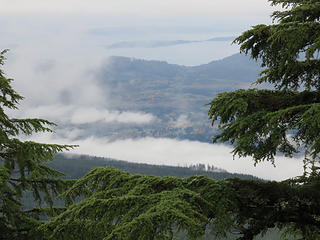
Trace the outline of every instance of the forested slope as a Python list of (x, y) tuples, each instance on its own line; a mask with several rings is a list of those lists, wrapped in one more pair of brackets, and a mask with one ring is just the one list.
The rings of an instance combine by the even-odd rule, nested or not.
[(70, 178), (79, 178), (84, 176), (87, 172), (93, 168), (98, 167), (104, 167), (111, 166), (128, 172), (134, 174), (142, 174), (160, 176), (166, 176), (189, 177), (195, 175), (206, 175), (212, 178), (217, 179), (232, 178), (236, 177), (246, 179), (253, 179), (257, 180), (258, 178), (251, 175), (244, 174), (230, 173), (222, 169), (216, 168), (213, 166), (206, 166), (202, 164), (197, 164), (189, 166), (184, 167), (180, 167), (160, 165), (154, 165), (138, 163), (134, 163), (126, 161), (122, 161), (114, 159), (83, 155), (61, 154), (56, 154), (54, 162), (49, 162), (48, 165), (53, 168), (68, 174)]

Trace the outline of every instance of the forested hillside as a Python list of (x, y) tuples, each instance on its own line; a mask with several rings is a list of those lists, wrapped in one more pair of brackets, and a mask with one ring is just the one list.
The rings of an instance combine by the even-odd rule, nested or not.
[[(95, 109), (107, 109), (121, 112), (126, 111), (152, 114), (153, 120), (144, 124), (125, 124), (114, 121), (107, 122), (97, 121), (93, 124), (87, 123), (79, 123), (74, 126), (82, 131), (78, 138), (85, 138), (91, 135), (102, 137), (107, 137), (110, 141), (127, 138), (156, 137), (195, 140), (203, 142), (211, 142), (212, 136), (216, 129), (210, 127), (207, 113), (208, 107), (203, 105), (208, 103), (212, 97), (219, 93), (240, 88), (247, 88), (257, 77), (260, 70), (259, 64), (240, 54), (232, 56), (206, 64), (192, 67), (170, 64), (166, 62), (135, 59), (124, 57), (110, 57), (100, 68), (95, 70), (95, 78), (99, 87), (105, 94), (105, 105), (96, 105)], [(69, 130), (73, 127), (71, 123), (61, 122), (57, 118), (60, 128), (64, 128), (65, 124)]]
[(250, 175), (242, 174), (230, 173), (222, 169), (216, 168), (213, 166), (208, 166), (201, 164), (197, 164), (189, 166), (183, 167), (179, 167), (159, 165), (152, 165), (148, 164), (134, 163), (126, 161), (122, 161), (114, 159), (106, 158), (84, 155), (62, 154), (56, 154), (54, 161), (48, 163), (49, 166), (53, 168), (63, 172), (69, 175), (68, 178), (77, 179), (82, 177), (88, 172), (92, 169), (96, 167), (107, 167), (111, 166), (128, 172), (134, 174), (142, 174), (160, 176), (167, 176), (188, 177), (196, 175), (206, 175), (209, 177), (216, 179), (235, 178), (235, 177), (245, 179), (253, 179), (257, 180), (260, 178)]
[[(206, 64), (193, 67), (182, 66), (159, 61), (151, 61), (121, 57), (111, 57), (98, 73), (98, 78), (102, 88), (105, 87), (106, 91), (110, 94), (113, 107), (124, 110), (134, 110), (138, 111), (149, 112), (162, 119), (166, 119), (170, 114), (201, 113), (206, 113), (206, 109), (201, 109), (202, 105), (208, 103), (208, 99), (220, 92), (242, 88), (247, 88), (257, 77), (260, 70), (259, 63), (252, 61), (246, 56), (237, 54), (232, 56)], [(193, 120), (200, 122), (199, 116), (193, 116)]]

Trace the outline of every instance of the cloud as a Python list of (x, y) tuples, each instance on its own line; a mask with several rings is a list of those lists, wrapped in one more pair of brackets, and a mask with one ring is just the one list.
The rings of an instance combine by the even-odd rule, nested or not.
[[(21, 103), (18, 111), (10, 111), (10, 115), (15, 117), (26, 118), (31, 117), (47, 119), (58, 123), (69, 124), (88, 124), (98, 122), (110, 123), (115, 122), (125, 124), (148, 124), (156, 119), (152, 114), (137, 112), (110, 110), (112, 104), (108, 95), (108, 86), (104, 85), (103, 88), (96, 78), (96, 72), (99, 68), (101, 64), (107, 65), (108, 61), (106, 56), (94, 47), (89, 50), (82, 50), (80, 54), (79, 49), (85, 49), (85, 43), (81, 42), (74, 42), (75, 38), (66, 35), (62, 44), (63, 48), (59, 49), (59, 41), (40, 43), (36, 46), (32, 44), (27, 43), (9, 52), (8, 60), (5, 66), (5, 71), (9, 77), (15, 79), (13, 83), (14, 87), (21, 95), (26, 97)], [(51, 49), (46, 46), (51, 44)]]
[(188, 125), (189, 123), (190, 125), (190, 122), (188, 118), (188, 115), (186, 114), (181, 114), (176, 120), (171, 122), (171, 124), (175, 127), (183, 127)]
[(156, 117), (151, 114), (147, 113), (138, 112), (120, 111), (110, 111), (106, 109), (99, 108), (93, 107), (85, 107), (74, 105), (61, 105), (45, 105), (34, 107), (34, 106), (23, 109), (23, 111), (18, 111), (14, 110), (8, 112), (11, 116), (19, 118), (43, 118), (52, 121), (64, 124), (72, 124), (76, 125), (83, 124), (89, 124), (98, 122), (109, 123), (113, 122), (127, 124), (148, 124), (156, 120)]
[(35, 72), (38, 73), (46, 73), (52, 70), (53, 70), (56, 65), (56, 61), (55, 61), (52, 59), (43, 59), (42, 61), (38, 63), (38, 64), (35, 68)]
[[(5, 71), (9, 77), (15, 79), (13, 83), (14, 88), (22, 95), (26, 97), (22, 104), (31, 106), (59, 104), (62, 100), (61, 96), (69, 94), (70, 102), (79, 105), (85, 104), (90, 105), (104, 103), (106, 99), (106, 95), (97, 84), (93, 72), (99, 65), (102, 60), (101, 54), (94, 57), (94, 48), (92, 53), (85, 52), (74, 54), (75, 49), (81, 49), (85, 46), (75, 44), (69, 48), (69, 44), (73, 41), (66, 36), (63, 45), (63, 50), (59, 48), (60, 42), (50, 42), (34, 44), (26, 43), (9, 52), (8, 59), (5, 67)], [(51, 45), (50, 49), (47, 45)]]
[(123, 112), (117, 111), (99, 110), (96, 108), (78, 108), (80, 109), (76, 109), (74, 113), (72, 114), (71, 121), (72, 124), (76, 124), (93, 123), (99, 121), (106, 122), (106, 123), (110, 122), (129, 123), (142, 124), (146, 124), (151, 122), (156, 118), (151, 114), (149, 114), (137, 112), (131, 112), (125, 111)]
[[(212, 165), (219, 168), (224, 169), (232, 173), (237, 173), (250, 174), (265, 179), (278, 181), (297, 176), (302, 174), (303, 170), (303, 163), (302, 159), (292, 159), (281, 157), (276, 157), (276, 168), (270, 162), (263, 162), (254, 167), (254, 162), (250, 157), (233, 159), (231, 152), (232, 150), (231, 146), (206, 143), (196, 141), (180, 140), (164, 138), (152, 138), (128, 139), (115, 141), (111, 141), (107, 138), (103, 138), (89, 137), (85, 139), (73, 140), (68, 138), (68, 134), (62, 139), (56, 136), (49, 134), (42, 134), (34, 136), (33, 140), (45, 142), (65, 144), (77, 144), (81, 146), (70, 153), (81, 154), (86, 154), (103, 157), (113, 158), (133, 162), (162, 165), (181, 166), (186, 166), (199, 163)], [(74, 134), (71, 131), (70, 135)]]
[[(156, 164), (183, 166), (197, 163), (210, 164), (216, 167), (224, 169), (230, 172), (245, 173), (261, 177), (265, 179), (282, 180), (302, 174), (303, 167), (302, 160), (292, 159), (287, 159), (279, 157), (276, 162), (277, 167), (275, 169), (269, 161), (261, 163), (254, 167), (253, 162), (250, 158), (237, 159), (233, 160), (232, 151), (231, 147), (224, 145), (216, 145), (194, 141), (169, 139), (144, 138), (136, 140), (130, 139), (112, 142), (108, 142), (104, 139), (86, 139), (84, 143), (89, 145), (92, 140), (97, 147), (102, 144), (103, 153), (100, 149), (102, 156), (131, 161)], [(99, 148), (94, 151), (99, 153)]]

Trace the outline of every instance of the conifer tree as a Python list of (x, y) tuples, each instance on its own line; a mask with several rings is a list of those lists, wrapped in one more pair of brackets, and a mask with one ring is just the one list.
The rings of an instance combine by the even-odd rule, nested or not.
[(255, 163), (266, 160), (274, 162), (274, 157), (278, 152), (290, 157), (296, 153), (303, 152), (307, 162), (312, 164), (319, 161), (320, 143), (320, 62), (319, 54), (320, 48), (320, 0), (269, 0), (272, 5), (281, 5), (286, 9), (282, 11), (275, 11), (272, 16), (275, 24), (269, 25), (258, 25), (245, 32), (233, 42), (240, 44), (241, 52), (248, 54), (254, 59), (261, 59), (263, 70), (255, 84), (267, 83), (275, 86), (275, 90), (261, 90), (255, 89), (241, 90), (219, 94), (210, 104), (209, 115), (213, 123), (219, 119), (220, 131), (213, 141), (231, 142), (234, 146), (234, 154), (241, 156), (253, 156)]
[[(66, 190), (68, 182), (56, 178), (64, 175), (45, 165), (44, 163), (52, 160), (55, 153), (72, 148), (74, 146), (47, 144), (38, 143), (31, 141), (24, 141), (20, 140), (23, 135), (28, 136), (33, 133), (42, 132), (51, 132), (50, 126), (55, 125), (52, 122), (41, 119), (21, 119), (11, 118), (4, 112), (8, 109), (17, 109), (19, 101), (23, 99), (11, 86), (12, 79), (7, 78), (2, 70), (0, 70), (0, 239), (38, 239), (42, 239), (42, 237), (36, 235), (34, 231), (41, 223), (40, 219), (60, 212), (53, 208), (53, 196)], [(32, 197), (34, 201), (38, 203), (39, 207), (32, 209), (26, 209), (23, 205), (23, 198), (27, 196)], [(6, 50), (0, 53), (0, 65), (4, 64)]]
[(274, 182), (232, 179), (219, 181), (199, 176), (185, 179), (132, 175), (110, 168), (98, 168), (91, 171), (62, 195), (72, 198), (84, 196), (84, 200), (69, 206), (67, 210), (39, 228), (46, 233), (46, 239), (72, 239), (72, 234), (76, 234), (76, 239), (178, 239), (178, 231), (186, 232), (188, 239), (196, 239), (205, 235), (205, 230), (209, 230), (213, 233), (212, 237), (219, 236), (225, 237), (228, 232), (238, 233), (237, 238), (243, 240), (253, 240), (255, 236), (273, 228), (277, 228), (297, 239), (315, 240), (320, 238), (320, 178), (318, 168), (320, 145), (320, 60), (318, 55), (320, 48), (320, 0), (270, 0), (272, 5), (280, 5), (286, 9), (273, 13), (274, 23), (270, 25), (257, 25), (246, 31), (234, 41), (240, 44), (241, 52), (248, 54), (254, 59), (261, 59), (264, 69), (256, 83), (267, 83), (274, 86), (275, 90), (248, 89), (220, 94), (210, 102), (209, 116), (213, 123), (218, 120), (221, 131), (215, 136), (213, 141), (231, 142), (234, 146), (234, 154), (241, 156), (252, 156), (255, 164), (261, 161), (270, 161), (275, 164), (275, 155), (281, 153), (290, 158), (299, 152), (303, 152), (306, 169), (303, 176), (281, 182)]

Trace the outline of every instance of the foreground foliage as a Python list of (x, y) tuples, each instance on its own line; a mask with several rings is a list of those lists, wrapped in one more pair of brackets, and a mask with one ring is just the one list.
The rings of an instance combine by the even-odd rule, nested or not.
[[(34, 231), (41, 224), (40, 217), (49, 216), (59, 212), (59, 209), (53, 209), (53, 196), (65, 191), (71, 183), (56, 178), (63, 175), (63, 174), (45, 165), (44, 163), (52, 160), (55, 153), (72, 148), (72, 146), (36, 143), (32, 141), (23, 141), (18, 139), (23, 135), (26, 136), (39, 132), (51, 132), (50, 126), (54, 125), (53, 123), (42, 119), (22, 119), (10, 118), (5, 112), (6, 109), (16, 109), (19, 101), (23, 99), (11, 86), (12, 79), (7, 79), (0, 69), (0, 239), (34, 239), (37, 237)], [(25, 194), (33, 195), (34, 201), (38, 203), (39, 208), (29, 209), (23, 209), (22, 200)], [(4, 64), (4, 51), (0, 53), (0, 65)]]
[(210, 104), (209, 115), (213, 123), (218, 120), (220, 125), (220, 134), (214, 137), (214, 142), (221, 141), (229, 141), (234, 144), (234, 154), (241, 156), (253, 156), (256, 163), (263, 160), (274, 161), (274, 156), (278, 153), (282, 153), (289, 157), (299, 152), (304, 152), (305, 160), (312, 165), (319, 160), (320, 144), (320, 61), (319, 57), (320, 43), (320, 0), (269, 0), (274, 5), (281, 5), (287, 9), (281, 12), (277, 11), (272, 14), (276, 24), (268, 25), (258, 25), (245, 32), (234, 41), (240, 45), (241, 51), (249, 55), (254, 59), (261, 59), (264, 70), (260, 73), (261, 77), (257, 80), (256, 84), (267, 83), (274, 85), (275, 90), (260, 90), (256, 89), (242, 90), (219, 94)]
[(72, 200), (83, 195), (85, 199), (75, 204), (70, 205), (66, 211), (43, 226), (41, 230), (47, 234), (47, 239), (175, 239), (179, 232), (185, 232), (189, 239), (196, 239), (204, 235), (206, 229), (211, 231), (213, 236), (225, 237), (230, 232), (238, 235), (239, 239), (248, 240), (262, 232), (275, 227), (286, 229), (304, 236), (304, 239), (317, 239), (320, 233), (319, 229), (320, 219), (315, 216), (320, 216), (320, 198), (319, 185), (314, 186), (314, 181), (301, 185), (299, 181), (271, 182), (235, 179), (216, 180), (203, 176), (196, 176), (187, 178), (147, 176), (143, 175), (132, 175), (114, 168), (95, 168), (82, 178), (62, 195)]

